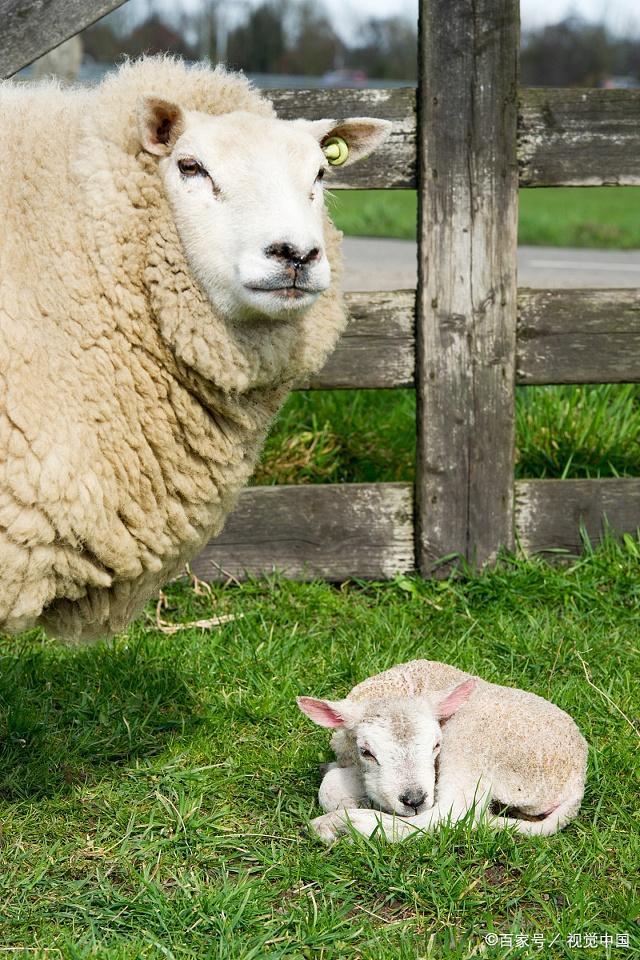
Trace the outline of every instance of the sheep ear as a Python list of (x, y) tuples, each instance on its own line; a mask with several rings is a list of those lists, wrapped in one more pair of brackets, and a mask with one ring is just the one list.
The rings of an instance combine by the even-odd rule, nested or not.
[[(304, 124), (307, 130), (318, 139), (332, 166), (346, 166), (370, 154), (384, 143), (390, 134), (392, 125), (389, 121), (374, 118), (356, 117), (342, 120), (325, 119), (316, 121), (296, 121)], [(328, 152), (333, 145), (335, 155), (333, 159)], [(346, 145), (346, 149), (341, 145), (340, 140)]]
[(439, 698), (435, 700), (434, 707), (437, 719), (449, 719), (465, 703), (475, 688), (477, 682), (477, 678), (471, 678), (454, 687), (452, 690), (447, 691)]
[(358, 708), (347, 699), (340, 701), (321, 700), (308, 697), (298, 697), (296, 701), (299, 709), (315, 723), (321, 727), (335, 728), (350, 725), (357, 721), (359, 714)]
[(138, 105), (138, 126), (141, 144), (144, 150), (156, 156), (164, 156), (168, 155), (185, 128), (184, 114), (179, 106), (175, 104), (156, 97), (148, 96), (141, 99)]

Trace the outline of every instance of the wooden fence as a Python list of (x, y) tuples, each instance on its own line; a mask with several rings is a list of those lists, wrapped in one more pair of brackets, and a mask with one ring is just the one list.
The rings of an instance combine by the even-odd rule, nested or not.
[[(419, 89), (276, 91), (269, 93), (281, 117), (372, 115), (392, 120), (394, 130), (386, 146), (368, 160), (334, 175), (333, 188), (415, 188), (419, 189), (418, 290), (347, 295), (352, 320), (335, 354), (309, 386), (316, 389), (414, 387), (418, 398), (416, 485), (397, 483), (262, 487), (246, 490), (221, 536), (211, 543), (191, 566), (204, 579), (279, 569), (292, 578), (384, 578), (416, 569), (426, 575), (448, 568), (445, 559), (457, 555), (479, 565), (492, 562), (500, 549), (520, 544), (527, 552), (580, 549), (581, 527), (597, 542), (605, 520), (616, 530), (634, 532), (640, 527), (640, 479), (514, 481), (514, 416), (516, 384), (640, 382), (640, 290), (518, 290), (516, 278), (518, 187), (640, 185), (640, 90), (522, 89), (518, 87), (519, 0), (420, 0)], [(8, 75), (121, 3), (105, 0), (55, 0), (34, 4), (19, 0), (0, 0), (0, 74)]]

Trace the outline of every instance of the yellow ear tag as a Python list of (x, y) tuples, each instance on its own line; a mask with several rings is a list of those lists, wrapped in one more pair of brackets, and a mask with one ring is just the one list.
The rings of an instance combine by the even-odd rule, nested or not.
[(345, 163), (348, 158), (349, 153), (349, 149), (345, 140), (338, 135), (327, 140), (323, 146), (323, 151), (330, 165), (341, 165)]

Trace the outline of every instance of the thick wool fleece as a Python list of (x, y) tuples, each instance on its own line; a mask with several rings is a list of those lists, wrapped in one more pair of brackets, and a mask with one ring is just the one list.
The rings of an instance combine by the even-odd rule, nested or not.
[(157, 168), (157, 160), (140, 150), (135, 109), (141, 95), (155, 95), (180, 103), (183, 108), (218, 114), (240, 109), (268, 116), (273, 109), (242, 77), (154, 57), (125, 66), (93, 90), (63, 90), (52, 84), (35, 86), (0, 84), (0, 112), (3, 118), (0, 200), (3, 223), (0, 238), (0, 630), (14, 632), (39, 624), (57, 636), (86, 640), (122, 629), (160, 585), (177, 572), (221, 526), (252, 471), (270, 421), (293, 383), (321, 367), (347, 321), (340, 292), (340, 235), (326, 218), (325, 237), (333, 284), (300, 320), (231, 324), (218, 317), (189, 272)]

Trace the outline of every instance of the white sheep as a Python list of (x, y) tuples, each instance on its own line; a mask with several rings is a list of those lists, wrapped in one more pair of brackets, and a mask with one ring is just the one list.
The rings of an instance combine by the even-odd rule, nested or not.
[(390, 841), (469, 816), (474, 825), (484, 819), (495, 827), (511, 826), (528, 836), (554, 834), (577, 815), (583, 797), (588, 746), (573, 720), (557, 706), (530, 692), (489, 683), (446, 664), (422, 659), (396, 666), (355, 686), (345, 700), (333, 701), (299, 697), (299, 708), (319, 726), (337, 728), (331, 742), (338, 762), (329, 766), (319, 790), (319, 801), (326, 813), (312, 821), (312, 829), (327, 842), (348, 831), (348, 823), (368, 837), (378, 827)]
[(96, 88), (61, 89), (57, 84), (0, 84), (3, 141), (0, 174), (0, 631), (15, 632), (38, 625), (63, 638), (87, 639), (121, 630), (149, 597), (220, 529), (253, 469), (269, 423), (292, 385), (321, 367), (347, 321), (340, 286), (340, 238), (324, 208), (322, 176), (328, 168), (327, 141), (335, 137), (348, 163), (373, 150), (389, 134), (389, 123), (373, 119), (283, 121), (243, 77), (160, 57), (125, 65)]

